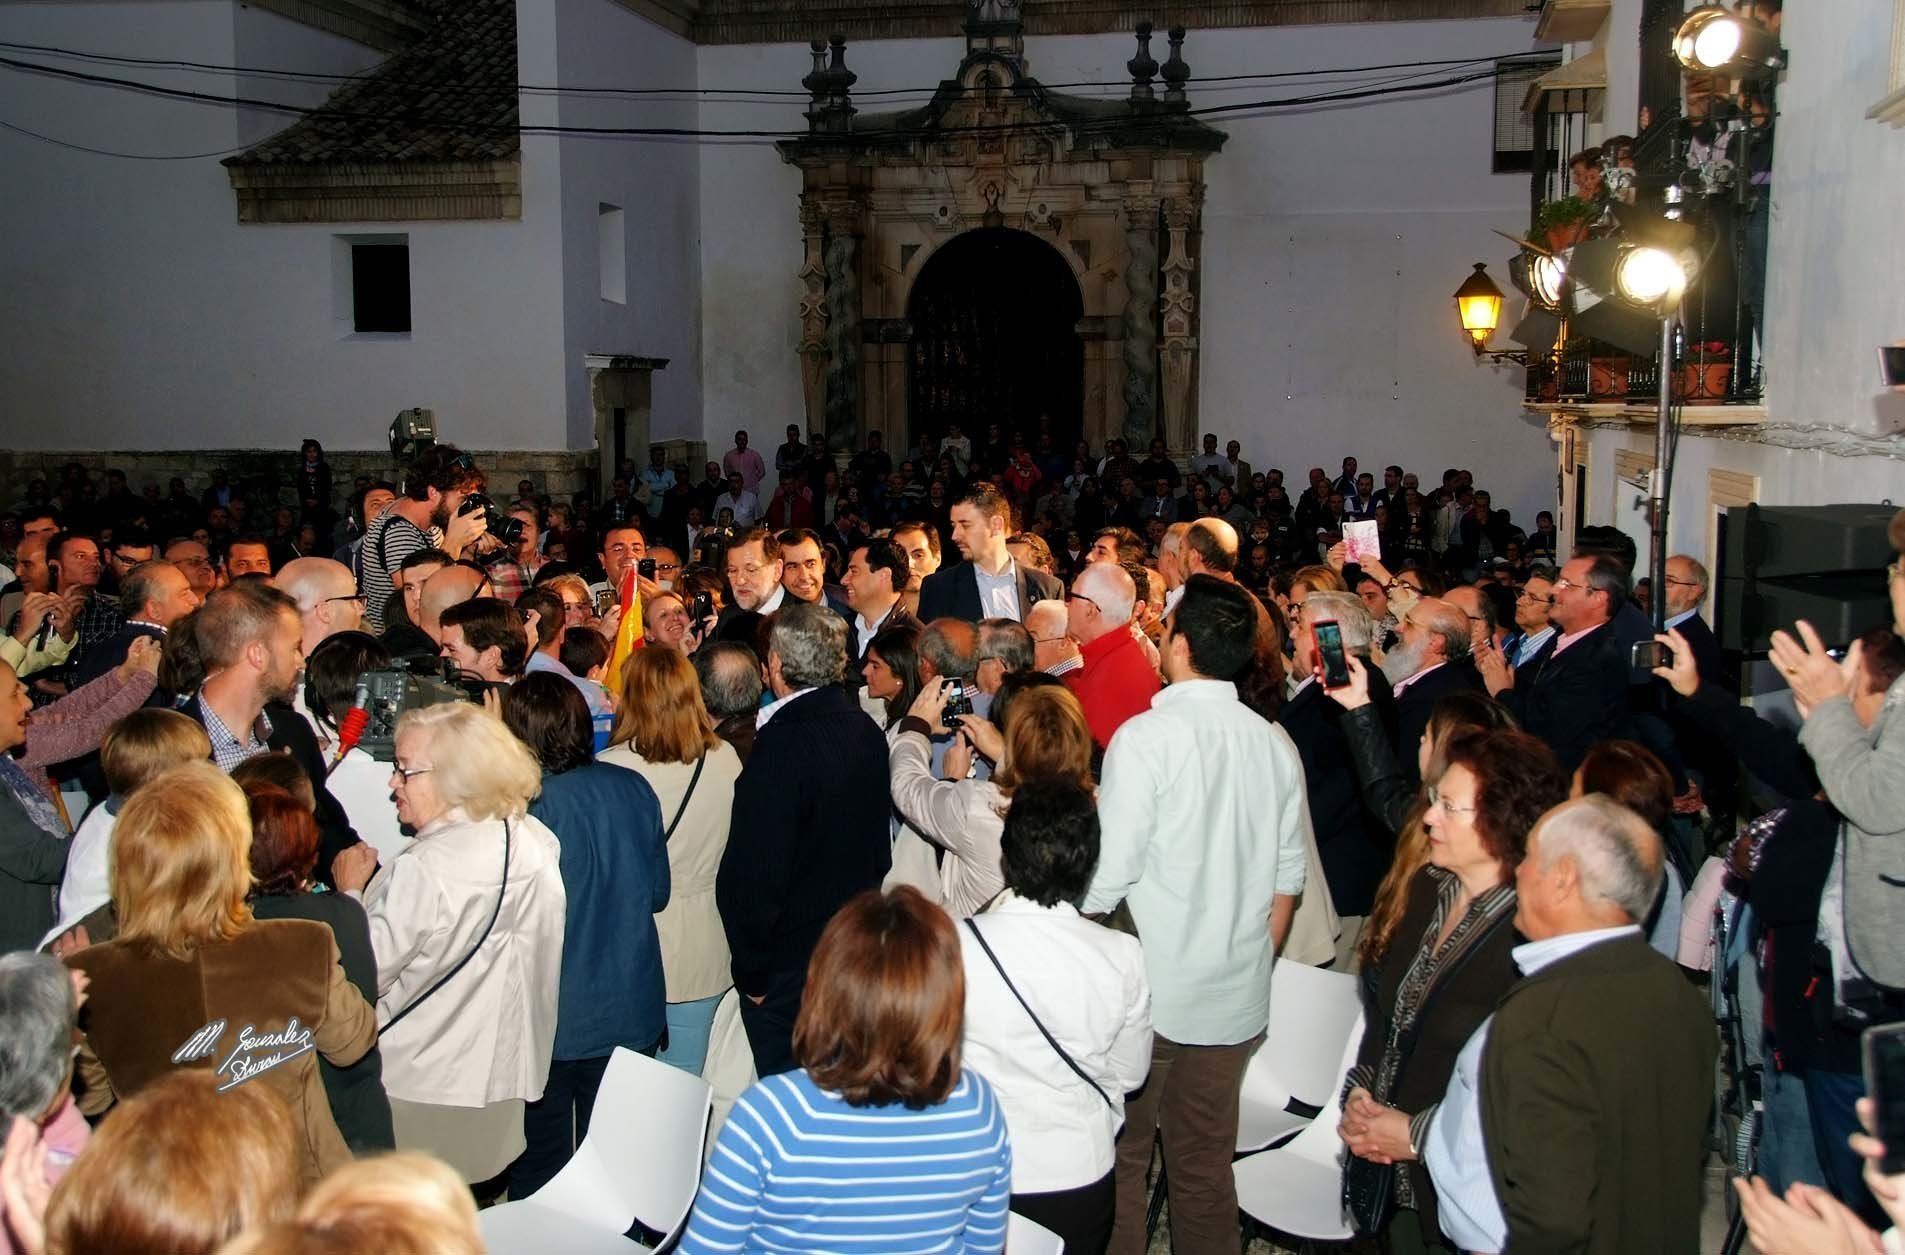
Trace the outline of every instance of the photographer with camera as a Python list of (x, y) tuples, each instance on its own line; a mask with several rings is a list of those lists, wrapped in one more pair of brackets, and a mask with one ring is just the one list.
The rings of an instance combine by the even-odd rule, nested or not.
[[(485, 478), (472, 459), (452, 445), (434, 445), (422, 451), (404, 476), (403, 493), (384, 513), (368, 525), (362, 551), (360, 590), (366, 597), (365, 617), (373, 632), (380, 633), (386, 628), (385, 607), (396, 586), (391, 575), (411, 553), (436, 546), (456, 560), (474, 549), (488, 528), (487, 498), (482, 498), (478, 509), (466, 509), (469, 498), (482, 492)], [(433, 545), (432, 530), (441, 535), (441, 543)]]

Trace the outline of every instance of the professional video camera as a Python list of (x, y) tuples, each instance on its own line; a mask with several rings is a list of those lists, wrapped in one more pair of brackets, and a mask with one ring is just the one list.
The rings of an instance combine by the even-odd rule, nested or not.
[(490, 683), (465, 677), (448, 659), (417, 659), (410, 666), (399, 665), (366, 672), (358, 676), (353, 706), (367, 712), (367, 721), (356, 744), (380, 762), (393, 762), (396, 723), (403, 712), (449, 702), (480, 702)]

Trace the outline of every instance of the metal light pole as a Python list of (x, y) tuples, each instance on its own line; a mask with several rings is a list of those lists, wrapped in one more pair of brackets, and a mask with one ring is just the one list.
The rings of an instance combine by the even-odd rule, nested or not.
[(1665, 566), (1668, 554), (1668, 509), (1672, 472), (1673, 446), (1671, 427), (1673, 396), (1673, 351), (1677, 319), (1671, 312), (1662, 318), (1658, 381), (1655, 466), (1651, 481), (1650, 575), (1652, 590), (1650, 605), (1655, 634), (1665, 632), (1666, 610), (1666, 585)]

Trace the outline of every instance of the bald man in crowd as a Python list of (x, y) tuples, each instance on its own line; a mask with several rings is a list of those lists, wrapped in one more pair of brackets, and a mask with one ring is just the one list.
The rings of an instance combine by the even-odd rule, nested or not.
[(1111, 562), (1090, 562), (1074, 577), (1067, 600), (1069, 635), (1079, 643), (1083, 666), (1064, 675), (1064, 681), (1078, 699), (1095, 743), (1102, 749), (1126, 720), (1149, 709), (1152, 699), (1161, 687), (1159, 676), (1130, 630), (1137, 596), (1134, 579), (1120, 566)]
[(272, 578), (272, 584), (289, 595), (297, 602), (302, 626), (302, 649), (307, 658), (322, 640), (337, 633), (359, 629), (364, 620), (364, 600), (348, 567), (332, 558), (304, 557), (287, 562)]
[(1025, 627), (1033, 639), (1035, 668), (1058, 677), (1077, 670), (1082, 666), (1082, 658), (1077, 644), (1069, 635), (1067, 603), (1055, 600), (1036, 603), (1025, 619)]
[(482, 571), (460, 564), (452, 564), (439, 570), (424, 582), (419, 601), (420, 620), (417, 626), (440, 648), (443, 642), (440, 618), (446, 609), (477, 597), (488, 582)]

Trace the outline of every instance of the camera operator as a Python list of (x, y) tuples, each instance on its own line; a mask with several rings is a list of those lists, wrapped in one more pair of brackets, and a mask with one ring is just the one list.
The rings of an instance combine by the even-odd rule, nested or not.
[(473, 549), (488, 527), (484, 511), (463, 512), (466, 497), (482, 491), (485, 477), (470, 458), (451, 445), (435, 445), (423, 451), (404, 477), (403, 492), (388, 510), (368, 525), (363, 545), (360, 588), (366, 597), (366, 618), (372, 630), (381, 634), (385, 627), (385, 607), (395, 587), (391, 574), (412, 553), (432, 546), (431, 529), (441, 534), (440, 548), (455, 560)]
[(465, 680), (478, 680), (489, 686), (509, 685), (522, 675), (528, 651), (524, 616), (513, 607), (496, 597), (474, 597), (443, 610), (439, 624), (440, 656), (454, 663)]

